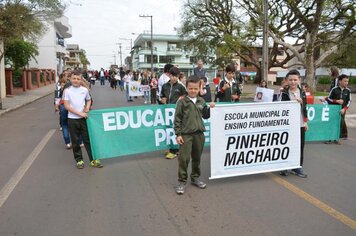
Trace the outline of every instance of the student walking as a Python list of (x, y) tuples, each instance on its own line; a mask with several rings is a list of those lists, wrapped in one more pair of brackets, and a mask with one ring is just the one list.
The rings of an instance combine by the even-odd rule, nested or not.
[[(332, 88), (327, 99), (327, 103), (332, 104), (341, 105), (342, 109), (341, 107), (340, 114), (341, 114), (340, 133), (340, 138), (343, 139), (347, 139), (348, 137), (348, 132), (345, 120), (346, 110), (350, 107), (351, 103), (351, 90), (347, 87), (349, 82), (349, 78), (347, 75), (343, 74), (338, 77), (338, 83), (336, 87)], [(326, 143), (330, 143), (330, 140), (329, 142)]]
[[(162, 86), (161, 97), (161, 103), (164, 104), (176, 104), (179, 98), (187, 93), (187, 92), (184, 86), (180, 83), (178, 83), (178, 77), (180, 72), (178, 68), (177, 67), (173, 67), (169, 70), (169, 74), (170, 80)], [(168, 159), (172, 159), (176, 157), (178, 152), (178, 149), (172, 148), (166, 154), (166, 158)]]
[[(179, 167), (178, 168), (178, 183), (175, 189), (177, 194), (184, 194), (188, 176), (188, 168), (191, 158), (192, 160), (191, 175), (190, 174), (191, 183), (197, 187), (202, 189), (206, 188), (206, 184), (199, 179), (201, 174), (200, 166), (200, 162), (205, 140), (204, 132), (205, 128), (202, 118), (207, 119), (210, 117), (210, 110), (203, 98), (198, 96), (200, 91), (201, 81), (197, 76), (190, 76), (187, 80), (187, 92), (188, 94), (178, 101), (175, 114), (174, 125), (174, 129), (176, 136), (177, 143), (180, 145), (178, 160)], [(209, 107), (213, 108), (216, 104), (212, 102)]]
[[(305, 133), (308, 129), (307, 119), (306, 100), (306, 95), (304, 91), (300, 87), (300, 73), (296, 70), (292, 70), (287, 73), (286, 78), (288, 84), (282, 92), (280, 99), (282, 101), (296, 101), (300, 103), (301, 107), (301, 115), (302, 117), (300, 127), (300, 166), (303, 166), (304, 153), (305, 137)], [(296, 169), (291, 169), (291, 173), (298, 176), (302, 178), (306, 178), (307, 174), (303, 170), (301, 167)], [(288, 170), (280, 171), (280, 175), (284, 176), (288, 176)]]
[(103, 167), (99, 160), (93, 160), (87, 126), (86, 121), (91, 104), (91, 98), (88, 89), (80, 85), (81, 83), (81, 75), (79, 71), (73, 71), (70, 76), (71, 86), (64, 90), (64, 105), (68, 113), (68, 123), (69, 131), (72, 141), (72, 145), (74, 158), (76, 162), (76, 167), (80, 169), (84, 168), (83, 158), (81, 149), (78, 143), (79, 136), (81, 136), (83, 140), (85, 147), (89, 157), (91, 166), (99, 168)]

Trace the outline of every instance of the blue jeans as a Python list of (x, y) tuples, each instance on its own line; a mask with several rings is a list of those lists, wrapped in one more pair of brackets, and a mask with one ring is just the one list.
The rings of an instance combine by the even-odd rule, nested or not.
[(132, 99), (129, 95), (129, 85), (130, 84), (126, 83), (126, 97), (127, 101), (133, 100)]
[(144, 98), (145, 102), (149, 103), (150, 97), (150, 91), (144, 91)]
[(60, 116), (62, 127), (62, 132), (65, 143), (65, 144), (69, 144), (70, 142), (70, 137), (68, 127), (68, 112), (65, 108), (63, 104), (59, 106), (60, 112)]
[(100, 77), (100, 83), (101, 85), (105, 85), (105, 77)]

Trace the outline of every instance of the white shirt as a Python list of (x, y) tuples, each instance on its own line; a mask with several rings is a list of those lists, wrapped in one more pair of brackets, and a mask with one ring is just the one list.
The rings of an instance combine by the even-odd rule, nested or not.
[(195, 104), (197, 100), (197, 97), (193, 98), (192, 98), (188, 96), (189, 99)]
[(161, 96), (161, 92), (163, 84), (167, 83), (170, 79), (169, 76), (168, 77), (165, 73), (161, 75), (158, 81), (158, 91), (159, 97)]
[[(65, 89), (63, 97), (63, 100), (68, 101), (69, 101), (69, 105), (77, 111), (82, 112), (83, 112), (86, 102), (87, 101), (91, 100), (91, 98), (88, 89), (82, 86), (78, 87), (70, 86), (69, 88)], [(73, 119), (80, 119), (83, 118), (75, 114), (68, 111), (68, 118)]]

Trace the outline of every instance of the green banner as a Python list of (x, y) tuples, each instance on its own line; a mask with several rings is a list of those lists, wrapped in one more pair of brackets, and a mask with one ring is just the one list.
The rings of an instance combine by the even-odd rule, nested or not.
[[(87, 121), (93, 156), (96, 159), (110, 158), (159, 150), (163, 150), (174, 147), (177, 147), (172, 123), (173, 124), (175, 109), (175, 105), (152, 105), (150, 106), (140, 106), (113, 108), (109, 109), (93, 110), (89, 112), (89, 117)], [(306, 141), (338, 140), (340, 129), (340, 106), (332, 105), (308, 105), (308, 120), (309, 130), (306, 134)], [(210, 126), (209, 120), (205, 120), (205, 125), (207, 132), (205, 132), (206, 140), (206, 145), (210, 144), (209, 134)]]
[(340, 115), (341, 105), (328, 105), (316, 104), (314, 105), (308, 105), (307, 107), (308, 123), (309, 129), (306, 133), (306, 141), (316, 141), (335, 140), (339, 140), (340, 134), (340, 121), (341, 117)]

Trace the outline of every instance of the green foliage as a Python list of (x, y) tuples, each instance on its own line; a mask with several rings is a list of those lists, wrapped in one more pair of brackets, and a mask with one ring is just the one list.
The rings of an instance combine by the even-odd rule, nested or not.
[(327, 67), (332, 66), (330, 65), (336, 66), (340, 68), (356, 68), (356, 54), (354, 53), (356, 50), (356, 34), (352, 36), (351, 36), (346, 39), (344, 43), (339, 46), (339, 50), (327, 57), (323, 65)]
[(353, 84), (351, 85), (356, 84), (356, 77), (350, 77), (349, 80), (349, 84)]
[(330, 77), (320, 77), (318, 80), (318, 84), (331, 84), (331, 82), (332, 78)]
[[(31, 41), (35, 41), (44, 31), (44, 21), (49, 21), (62, 16), (65, 8), (61, 0), (8, 0), (6, 1), (0, 1), (0, 40), (4, 40), (5, 46), (10, 41), (16, 39), (23, 39), (25, 38)], [(0, 61), (3, 57), (5, 52), (0, 52)]]
[(5, 46), (6, 46), (6, 50), (5, 59), (6, 63), (12, 65), (12, 67), (16, 70), (25, 67), (29, 62), (31, 58), (35, 59), (35, 56), (39, 54), (38, 53), (37, 47), (35, 44), (22, 40), (16, 39), (8, 42)]
[(13, 71), (13, 83), (14, 87), (21, 87), (22, 85), (22, 75), (23, 71), (20, 69), (16, 69), (14, 70)]
[(86, 51), (83, 49), (81, 49), (79, 53), (80, 60), (83, 65), (83, 68), (86, 69), (87, 65), (90, 65), (90, 63), (88, 59), (87, 60)]
[(10, 39), (26, 37), (30, 38), (34, 38), (35, 36), (40, 34), (42, 29), (42, 23), (35, 16), (29, 8), (25, 5), (21, 3), (7, 3), (2, 7), (0, 9), (0, 37), (6, 40)]

